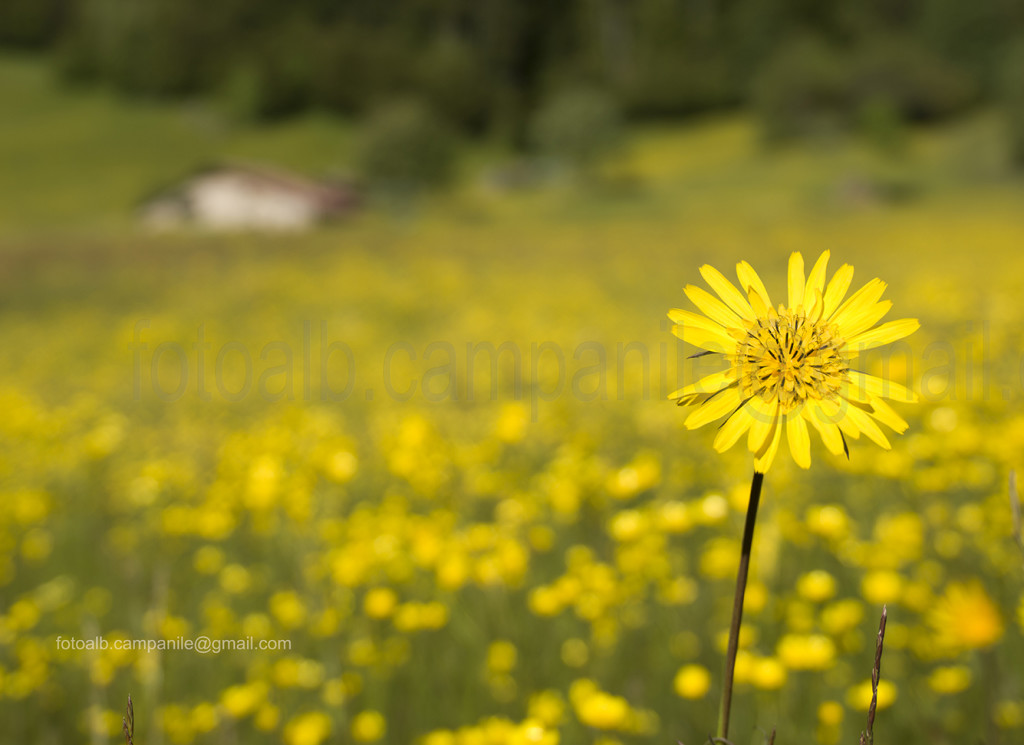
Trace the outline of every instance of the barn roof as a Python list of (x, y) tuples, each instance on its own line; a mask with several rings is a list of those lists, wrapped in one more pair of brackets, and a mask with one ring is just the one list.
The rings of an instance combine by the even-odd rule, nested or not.
[(342, 207), (350, 205), (354, 200), (354, 191), (345, 185), (325, 183), (285, 170), (249, 162), (230, 161), (209, 163), (195, 168), (172, 182), (163, 185), (146, 194), (139, 202), (140, 208), (162, 199), (178, 197), (193, 182), (205, 176), (222, 173), (236, 175), (250, 180), (254, 183), (269, 186), (303, 196), (322, 205), (329, 207)]

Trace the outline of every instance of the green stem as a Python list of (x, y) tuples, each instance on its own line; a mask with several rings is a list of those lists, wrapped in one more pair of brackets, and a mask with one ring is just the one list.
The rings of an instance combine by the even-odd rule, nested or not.
[(726, 739), (728, 735), (733, 683), (735, 662), (738, 648), (739, 634), (742, 618), (744, 598), (750, 560), (753, 537), (764, 474), (755, 471), (752, 481), (742, 542), (740, 562), (737, 574), (736, 588), (730, 628), (717, 732), (717, 738)]

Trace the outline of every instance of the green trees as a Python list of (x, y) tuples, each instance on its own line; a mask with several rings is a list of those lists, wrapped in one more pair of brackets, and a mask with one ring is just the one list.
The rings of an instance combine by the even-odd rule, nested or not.
[(52, 47), (68, 77), (98, 79), (132, 95), (167, 96), (206, 94), (226, 96), (234, 110), (256, 118), (279, 117), (312, 106), (359, 116), (390, 97), (417, 97), (462, 131), (495, 133), (518, 145), (528, 144), (531, 118), (556, 92), (586, 86), (608, 91), (627, 118), (681, 116), (728, 106), (754, 104), (770, 136), (786, 136), (859, 121), (862, 110), (888, 110), (907, 120), (944, 119), (976, 101), (1006, 101), (1002, 58), (1024, 23), (1024, 0), (872, 0), (862, 3), (828, 3), (794, 0), (486, 0), (289, 0), (6, 0), (0, 4), (0, 45)]
[(1016, 168), (1024, 170), (1024, 36), (1014, 42), (1007, 50), (1002, 65), (1002, 73), (999, 93), (1005, 115), (1009, 141), (1011, 158)]
[(365, 122), (357, 150), (357, 167), (363, 180), (371, 190), (393, 201), (403, 202), (427, 187), (442, 185), (450, 179), (453, 173), (455, 153), (453, 139), (440, 120), (420, 101), (410, 99), (390, 102), (372, 111)]

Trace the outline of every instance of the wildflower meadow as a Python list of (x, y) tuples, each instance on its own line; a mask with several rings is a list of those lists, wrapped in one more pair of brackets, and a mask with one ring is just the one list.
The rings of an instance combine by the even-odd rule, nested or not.
[(404, 215), (370, 213), (305, 234), (148, 233), (117, 222), (83, 231), (6, 223), (0, 249), (0, 743), (119, 742), (129, 694), (137, 745), (383, 743), (395, 745), (698, 745), (714, 731), (754, 456), (743, 444), (717, 453), (715, 423), (692, 430), (670, 394), (723, 368), (673, 333), (667, 315), (707, 263), (723, 270), (749, 260), (773, 298), (785, 298), (792, 252), (854, 267), (850, 292), (880, 277), (895, 318), (918, 318), (920, 330), (860, 356), (858, 371), (912, 390), (916, 403), (891, 403), (907, 427), (883, 449), (868, 438), (800, 438), (796, 450), (814, 462), (806, 471), (782, 449), (765, 478), (736, 653), (730, 741), (848, 744), (865, 728), (879, 619), (885, 605), (887, 623), (874, 729), (880, 743), (1024, 742), (1024, 553), (1010, 480), (1024, 468), (1024, 223), (1019, 184), (999, 182), (959, 191), (941, 178), (946, 134), (923, 133), (917, 145), (931, 191), (909, 204), (852, 206), (822, 198), (825, 169), (860, 160), (858, 151), (761, 155), (749, 126), (729, 119), (684, 135), (656, 130), (639, 134), (610, 185), (499, 197), (477, 182)]

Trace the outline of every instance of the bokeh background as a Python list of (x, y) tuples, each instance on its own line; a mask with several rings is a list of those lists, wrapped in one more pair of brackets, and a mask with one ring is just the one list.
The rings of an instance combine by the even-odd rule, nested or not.
[[(1012, 511), (1010, 473), (1024, 464), (1024, 4), (1016, 0), (832, 3), (773, 0), (359, 1), (3, 0), (0, 13), (0, 743), (118, 742), (127, 695), (133, 695), (138, 744), (367, 742), (400, 745), (624, 745), (705, 741), (713, 727), (751, 460), (743, 451), (714, 455), (711, 431), (686, 432), (667, 394), (710, 368), (670, 334), (666, 315), (707, 262), (725, 271), (748, 259), (780, 298), (790, 251), (854, 265), (856, 287), (876, 276), (889, 282), (895, 317), (920, 317), (917, 334), (863, 364), (920, 391), (921, 404), (896, 406), (912, 425), (888, 452), (856, 440), (846, 461), (816, 445), (806, 473), (781, 456), (767, 478), (744, 624), (732, 732), (735, 743), (779, 742), (854, 743), (864, 723), (878, 614), (889, 613), (876, 732), (889, 743), (1024, 742), (1024, 558)], [(188, 186), (210, 172), (247, 175), (228, 200), (250, 218), (295, 195), (334, 207), (286, 225), (205, 222)], [(66, 650), (57, 639), (185, 640), (288, 640), (287, 650)]]

